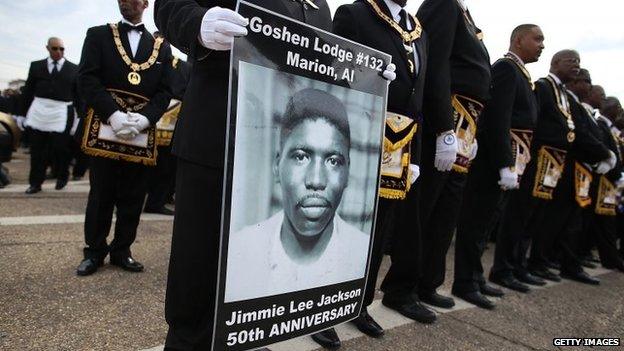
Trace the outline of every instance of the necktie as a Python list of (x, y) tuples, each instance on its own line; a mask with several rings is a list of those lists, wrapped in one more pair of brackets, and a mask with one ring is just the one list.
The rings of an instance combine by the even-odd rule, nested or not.
[(58, 74), (58, 62), (59, 61), (55, 60), (53, 62), (53, 68), (51, 74), (52, 76), (56, 76), (54, 75)]
[[(406, 50), (406, 55), (408, 62), (408, 67), (412, 75), (415, 71), (412, 43), (411, 42), (409, 43), (403, 43)], [(399, 12), (400, 18), (399, 24), (401, 28), (405, 31), (409, 31), (407, 25), (407, 15), (406, 11), (403, 9)]]

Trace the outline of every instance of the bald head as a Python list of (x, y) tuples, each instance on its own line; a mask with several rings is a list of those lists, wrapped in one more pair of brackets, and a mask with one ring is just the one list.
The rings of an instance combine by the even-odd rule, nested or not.
[(550, 72), (556, 75), (564, 84), (569, 82), (573, 80), (579, 74), (580, 68), (580, 57), (577, 51), (573, 50), (566, 49), (558, 52), (552, 57), (551, 63)]
[(47, 42), (46, 49), (48, 50), (50, 57), (51, 58), (56, 61), (60, 60), (64, 55), (64, 44), (62, 40), (60, 38), (56, 37), (50, 37)]

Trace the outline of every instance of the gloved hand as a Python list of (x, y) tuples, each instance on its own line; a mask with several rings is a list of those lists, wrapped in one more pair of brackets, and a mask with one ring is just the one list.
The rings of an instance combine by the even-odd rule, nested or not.
[(500, 179), (498, 182), (502, 190), (507, 190), (519, 188), (518, 175), (516, 172), (511, 170), (512, 169), (508, 167), (499, 169), (499, 173)]
[(596, 164), (595, 169), (596, 173), (602, 175), (607, 173), (615, 167), (617, 160), (616, 156), (615, 155), (612, 151), (609, 151), (609, 158), (601, 161)]
[(395, 80), (396, 78), (396, 67), (393, 63), (389, 63), (391, 64), (388, 64), (382, 74), (382, 75), (388, 82), (389, 83)]
[(469, 157), (469, 161), (471, 161), (475, 159), (477, 154), (478, 148), (478, 144), (477, 139), (474, 139), (474, 141), (472, 145), (471, 146), (471, 152)]
[(118, 138), (126, 140), (130, 140), (136, 137), (140, 133), (134, 126), (128, 125), (129, 126), (125, 126), (119, 131), (115, 134)]
[(247, 30), (245, 27), (249, 24), (249, 20), (232, 10), (216, 6), (209, 9), (203, 17), (200, 29), (199, 40), (204, 47), (215, 50), (224, 51), (231, 50), (234, 37), (247, 35)]
[(622, 172), (619, 179), (616, 182), (616, 187), (620, 189), (624, 187), (624, 172)]
[(417, 179), (418, 179), (420, 174), (420, 170), (419, 166), (414, 164), (410, 164), (409, 166), (410, 172), (411, 170), (410, 180), (410, 184), (414, 184)]
[(123, 112), (119, 111), (115, 111), (108, 119), (108, 124), (111, 126), (112, 130), (116, 133), (121, 130), (124, 126), (124, 122), (127, 122), (128, 120), (127, 114)]
[(434, 165), (436, 169), (443, 172), (451, 170), (453, 165), (456, 160), (458, 148), (457, 144), (457, 140), (454, 131), (450, 130), (451, 131), (444, 132), (439, 135), (436, 140), (436, 151), (435, 156)]
[(150, 126), (150, 122), (149, 121), (145, 116), (139, 113), (133, 112), (129, 112), (128, 115), (128, 126), (132, 126), (136, 128), (139, 132), (141, 132)]

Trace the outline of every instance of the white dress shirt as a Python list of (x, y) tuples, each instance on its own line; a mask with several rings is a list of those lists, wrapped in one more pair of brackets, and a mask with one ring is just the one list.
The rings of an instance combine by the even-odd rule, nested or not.
[[(54, 66), (54, 61), (50, 56), (49, 58), (48, 56), (47, 61), (48, 72), (51, 74), (53, 70)], [(57, 61), (57, 68), (58, 72), (60, 72), (64, 63), (65, 63), (65, 58), (61, 58), (61, 59)]]
[[(400, 13), (404, 8), (399, 5), (391, 0), (384, 0), (391, 13), (393, 19), (398, 23), (400, 22)], [(413, 50), (414, 62), (414, 71), (417, 75), (419, 71), (419, 59), (417, 51), (413, 43), (412, 42), (411, 46)], [(412, 30), (412, 25), (410, 20), (409, 15), (407, 15), (406, 22), (408, 30)]]
[[(135, 30), (132, 30), (128, 31), (128, 39), (132, 53), (132, 57), (136, 56), (136, 51), (137, 53), (139, 43), (142, 35), (142, 31)], [(138, 23), (134, 24), (130, 22), (124, 18), (120, 21), (134, 27), (143, 24), (143, 22)]]

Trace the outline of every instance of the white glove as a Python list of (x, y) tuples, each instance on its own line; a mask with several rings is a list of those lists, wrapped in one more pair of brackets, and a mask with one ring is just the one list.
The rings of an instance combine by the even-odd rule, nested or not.
[(454, 131), (450, 130), (439, 135), (436, 140), (436, 149), (435, 156), (434, 165), (436, 169), (443, 172), (451, 170), (453, 165), (456, 160), (458, 148), (457, 144), (457, 140)]
[(382, 74), (382, 75), (388, 82), (389, 83), (395, 80), (396, 78), (396, 67), (393, 63), (389, 63), (391, 64), (388, 64)]
[(250, 21), (232, 10), (216, 6), (209, 9), (203, 17), (200, 29), (199, 40), (204, 47), (215, 50), (224, 51), (231, 50), (234, 37), (239, 36), (244, 36), (248, 34), (246, 27)]
[(621, 189), (622, 188), (624, 187), (624, 172), (622, 172), (619, 179), (616, 182), (616, 187)]
[(148, 119), (143, 115), (139, 113), (133, 112), (129, 112), (128, 115), (128, 123), (125, 125), (135, 127), (138, 132), (141, 132), (150, 126), (150, 123)]
[(519, 188), (518, 175), (516, 172), (511, 170), (512, 169), (508, 167), (499, 169), (499, 173), (500, 179), (498, 182), (502, 190), (507, 190)]
[(477, 139), (474, 139), (474, 141), (472, 145), (471, 146), (471, 150), (469, 158), (469, 161), (471, 161), (475, 159), (477, 154), (478, 148), (478, 144)]
[(410, 184), (414, 184), (417, 179), (418, 179), (420, 174), (420, 170), (419, 166), (414, 164), (410, 164), (409, 166), (410, 172), (411, 170), (410, 180)]
[(124, 126), (124, 122), (128, 122), (127, 114), (123, 112), (119, 111), (115, 111), (108, 119), (108, 123), (111, 127), (114, 132), (116, 133), (121, 130)]
[(600, 161), (596, 166), (596, 173), (601, 174), (605, 174), (607, 173), (615, 167), (617, 160), (616, 156), (615, 155), (612, 151), (608, 151), (610, 155), (608, 159)]

